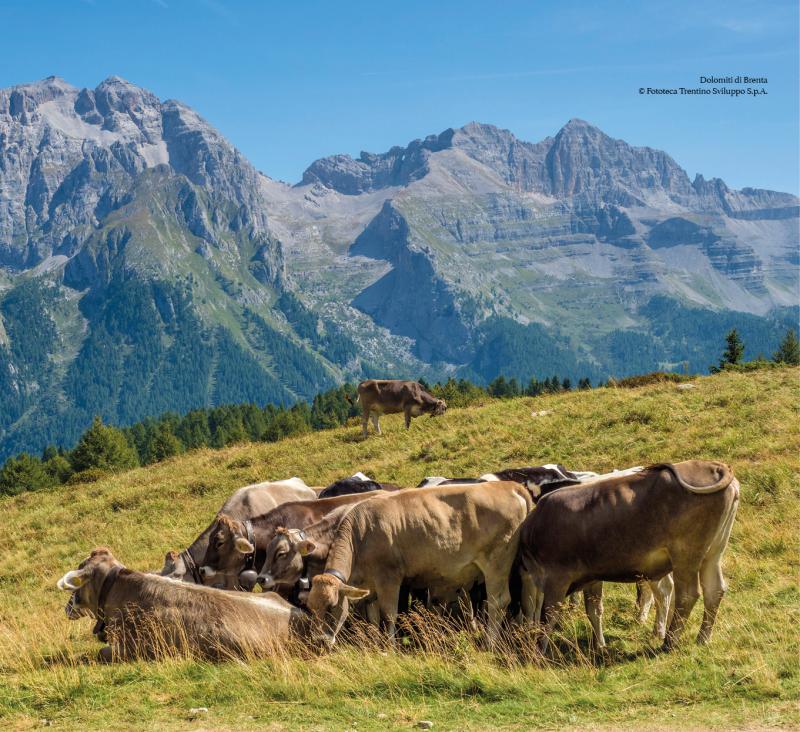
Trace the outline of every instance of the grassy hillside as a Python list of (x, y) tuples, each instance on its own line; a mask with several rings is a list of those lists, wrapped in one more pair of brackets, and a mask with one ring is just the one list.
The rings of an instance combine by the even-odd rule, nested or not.
[[(607, 726), (633, 728), (796, 726), (800, 724), (798, 654), (798, 546), (800, 463), (797, 368), (698, 378), (688, 390), (671, 383), (634, 389), (604, 389), (506, 401), (450, 412), (441, 419), (419, 418), (406, 433), (399, 418), (385, 418), (385, 435), (361, 441), (356, 425), (271, 444), (249, 444), (218, 451), (204, 450), (99, 482), (0, 500), (5, 529), (0, 535), (0, 722), (5, 729), (39, 727), (44, 719), (61, 728), (367, 729), (409, 728), (420, 719), (433, 720), (435, 730)], [(604, 661), (588, 657), (588, 625), (581, 609), (566, 615), (563, 632), (571, 642), (559, 663), (524, 663), (478, 650), (465, 634), (424, 650), (391, 652), (342, 646), (328, 657), (211, 665), (185, 659), (102, 667), (92, 662), (98, 646), (90, 637), (91, 621), (67, 622), (63, 612), (66, 594), (55, 589), (55, 581), (98, 544), (108, 545), (131, 568), (160, 568), (165, 550), (187, 546), (233, 489), (254, 481), (298, 475), (317, 486), (357, 470), (403, 485), (414, 485), (425, 475), (471, 475), (502, 467), (558, 461), (575, 468), (596, 470), (695, 457), (717, 458), (732, 464), (742, 484), (742, 502), (724, 564), (730, 588), (721, 608), (712, 645), (704, 650), (689, 642), (670, 655), (640, 652), (655, 647), (648, 629), (635, 624), (632, 586), (607, 585), (606, 621), (611, 653)], [(190, 707), (209, 707), (204, 719), (189, 720)], [(699, 624), (700, 608), (696, 607), (688, 630), (693, 638)]]

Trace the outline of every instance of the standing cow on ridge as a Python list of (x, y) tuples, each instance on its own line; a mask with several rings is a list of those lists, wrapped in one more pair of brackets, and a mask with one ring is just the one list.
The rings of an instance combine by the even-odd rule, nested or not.
[(404, 413), (406, 429), (410, 428), (411, 419), (427, 412), (431, 416), (441, 416), (447, 409), (446, 401), (437, 398), (423, 388), (419, 382), (399, 380), (381, 380), (369, 379), (361, 382), (358, 386), (358, 401), (362, 408), (362, 428), (364, 437), (368, 436), (368, 423), (371, 418), (377, 434), (381, 434), (379, 419), (381, 415), (387, 414)]

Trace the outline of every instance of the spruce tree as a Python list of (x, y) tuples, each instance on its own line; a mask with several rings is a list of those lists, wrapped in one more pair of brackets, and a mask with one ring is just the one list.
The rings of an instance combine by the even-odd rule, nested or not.
[(775, 362), (793, 365), (800, 365), (800, 343), (795, 329), (789, 328), (779, 347), (778, 351), (774, 354), (773, 359)]
[(104, 425), (100, 417), (96, 415), (92, 424), (81, 437), (76, 447), (70, 454), (70, 462), (74, 470), (78, 472), (92, 468), (96, 468), (113, 472), (138, 466), (137, 453), (128, 443), (122, 431), (111, 426)]
[(36, 490), (45, 486), (51, 482), (40, 460), (36, 457), (24, 452), (17, 456), (8, 459), (0, 472), (0, 494), (15, 495), (23, 492)]
[(168, 423), (162, 422), (152, 431), (147, 447), (147, 457), (149, 462), (158, 462), (167, 458), (175, 455), (183, 451), (183, 445), (170, 428)]
[(724, 353), (720, 362), (720, 369), (725, 368), (726, 365), (735, 365), (740, 363), (744, 353), (744, 345), (739, 336), (735, 328), (726, 335), (726, 348)]

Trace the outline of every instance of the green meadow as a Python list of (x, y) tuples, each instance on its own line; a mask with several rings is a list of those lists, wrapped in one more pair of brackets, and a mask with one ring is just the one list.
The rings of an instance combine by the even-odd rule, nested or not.
[[(537, 728), (712, 729), (797, 728), (800, 724), (800, 611), (798, 531), (800, 524), (800, 369), (778, 368), (750, 373), (725, 373), (678, 384), (669, 382), (630, 389), (608, 388), (510, 400), (492, 400), (433, 419), (419, 417), (406, 432), (401, 417), (383, 418), (384, 434), (363, 440), (356, 424), (267, 444), (244, 444), (220, 450), (202, 450), (92, 482), (0, 499), (5, 530), (0, 535), (0, 726), (4, 729), (183, 729), (350, 730), (409, 729), (428, 719), (436, 730), (533, 729)], [(710, 646), (701, 649), (693, 643), (702, 610), (696, 606), (683, 645), (671, 654), (660, 654), (650, 628), (635, 621), (633, 586), (606, 585), (605, 621), (610, 650), (601, 657), (590, 652), (588, 623), (580, 606), (565, 614), (555, 656), (543, 661), (528, 651), (525, 633), (509, 639), (504, 650), (489, 653), (470, 633), (431, 628), (421, 641), (392, 650), (378, 643), (340, 644), (329, 656), (287, 655), (274, 659), (213, 664), (182, 658), (104, 666), (97, 663), (90, 619), (68, 622), (63, 610), (68, 595), (55, 589), (56, 581), (98, 545), (106, 545), (128, 566), (146, 571), (161, 567), (165, 550), (187, 546), (234, 488), (258, 481), (300, 476), (310, 485), (323, 485), (359, 470), (380, 480), (413, 487), (426, 475), (474, 476), (498, 468), (552, 462), (595, 471), (690, 458), (712, 458), (730, 463), (742, 485), (742, 501), (723, 566), (729, 585)]]

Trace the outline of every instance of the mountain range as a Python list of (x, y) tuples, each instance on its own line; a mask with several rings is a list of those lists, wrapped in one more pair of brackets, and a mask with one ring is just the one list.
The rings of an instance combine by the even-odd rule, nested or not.
[(732, 190), (717, 178), (692, 180), (666, 152), (626, 144), (582, 120), (572, 119), (553, 136), (532, 144), (492, 125), (472, 123), (378, 154), (337, 155), (312, 162), (295, 186), (266, 177), (192, 109), (113, 76), (91, 91), (53, 78), (0, 90), (0, 455), (73, 442), (95, 414), (122, 425), (159, 413), (229, 402), (289, 403), (344, 381), (370, 375), (489, 380), (500, 374), (524, 379), (554, 375), (598, 379), (658, 368), (704, 370), (717, 359), (725, 330), (737, 326), (752, 353), (769, 352), (798, 317), (800, 200), (792, 194), (750, 188)]

